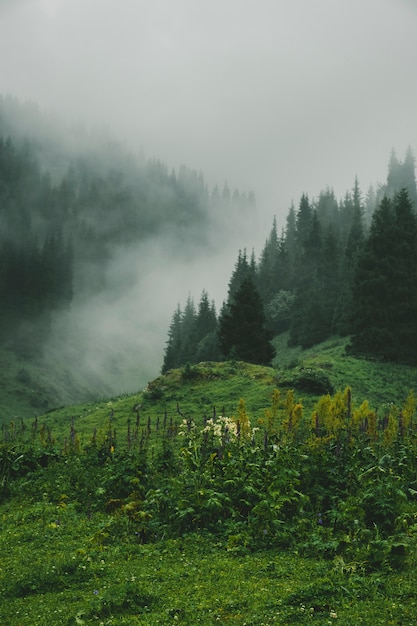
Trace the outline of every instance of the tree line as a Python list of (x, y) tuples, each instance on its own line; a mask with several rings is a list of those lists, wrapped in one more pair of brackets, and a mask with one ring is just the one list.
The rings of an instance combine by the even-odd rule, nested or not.
[[(276, 218), (258, 260), (253, 251), (249, 258), (246, 251), (240, 251), (229, 282), (227, 297), (217, 317), (212, 303), (210, 328), (205, 335), (195, 334), (194, 329), (200, 314), (190, 298), (183, 312), (177, 307), (169, 331), (162, 371), (202, 360), (236, 358), (262, 364), (270, 364), (274, 358), (273, 337), (287, 331), (289, 344), (308, 348), (334, 335), (350, 336), (349, 351), (357, 355), (417, 365), (417, 236), (415, 159), (409, 147), (402, 163), (392, 151), (389, 163), (387, 181), (375, 191), (370, 187), (365, 198), (357, 181), (339, 202), (331, 189), (326, 189), (313, 201), (304, 193), (297, 208), (290, 206), (284, 230), (279, 235)], [(204, 302), (208, 303), (208, 295), (203, 291)], [(204, 345), (210, 346), (210, 350), (202, 351)]]

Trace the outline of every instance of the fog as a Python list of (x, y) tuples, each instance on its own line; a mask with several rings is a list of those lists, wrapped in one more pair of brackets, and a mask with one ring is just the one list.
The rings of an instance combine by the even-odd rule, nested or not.
[(343, 194), (357, 174), (364, 189), (385, 175), (389, 152), (393, 146), (402, 154), (409, 144), (417, 146), (415, 115), (417, 101), (416, 60), (417, 6), (413, 0), (245, 0), (213, 0), (209, 2), (190, 0), (3, 0), (0, 4), (0, 92), (36, 101), (39, 105), (88, 124), (103, 125), (135, 146), (142, 145), (149, 156), (155, 155), (174, 167), (183, 163), (203, 172), (209, 183), (221, 183), (226, 179), (232, 188), (254, 189), (267, 225), (272, 215), (284, 216), (292, 199), (297, 201), (303, 190), (314, 196), (326, 185), (332, 185), (338, 195)]
[(174, 250), (181, 242), (165, 235), (150, 239), (139, 247), (116, 251), (108, 273), (108, 289), (87, 299), (76, 298), (69, 313), (58, 318), (46, 354), (56, 358), (57, 352), (69, 365), (85, 375), (86, 379), (95, 383), (98, 390), (112, 394), (137, 391), (158, 375), (161, 369), (169, 324), (178, 303), (183, 311), (188, 296), (192, 296), (197, 306), (203, 288), (207, 290), (211, 298), (219, 305), (225, 297), (227, 285), (236, 255), (234, 249), (222, 253), (200, 256), (191, 252), (185, 257)]
[[(141, 380), (156, 375), (160, 367), (167, 324), (178, 301), (183, 302), (190, 292), (198, 302), (203, 287), (220, 304), (239, 248), (260, 249), (276, 214), (280, 228), (292, 202), (297, 204), (303, 191), (314, 197), (327, 186), (333, 187), (337, 197), (342, 197), (357, 175), (363, 192), (385, 179), (391, 147), (402, 157), (409, 144), (417, 151), (417, 86), (415, 60), (417, 56), (417, 4), (412, 0), (213, 0), (208, 2), (185, 0), (0, 0), (0, 93), (36, 102), (43, 110), (88, 127), (103, 128), (127, 144), (133, 152), (143, 149), (148, 157), (158, 157), (172, 169), (184, 164), (202, 173), (209, 186), (228, 184), (231, 190), (255, 191), (259, 221), (256, 229), (240, 229), (209, 258), (179, 261), (160, 240), (148, 242), (145, 257), (118, 250), (111, 271), (114, 279), (127, 268), (138, 267), (137, 277), (123, 294), (108, 293), (104, 302), (75, 303), (74, 311), (95, 348), (84, 357), (98, 367), (105, 343), (125, 344), (141, 358)], [(134, 342), (131, 335), (139, 317), (142, 322)]]

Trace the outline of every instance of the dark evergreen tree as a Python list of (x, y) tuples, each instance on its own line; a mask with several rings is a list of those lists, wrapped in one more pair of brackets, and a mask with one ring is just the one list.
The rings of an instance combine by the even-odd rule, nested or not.
[(352, 220), (351, 225), (344, 249), (341, 256), (339, 271), (339, 283), (337, 291), (337, 300), (334, 312), (334, 328), (336, 332), (342, 335), (349, 334), (353, 312), (353, 298), (352, 291), (357, 262), (360, 254), (363, 248), (365, 235), (364, 222), (363, 216), (364, 212), (360, 193), (354, 190), (352, 212)]
[(401, 164), (398, 158), (394, 149), (391, 150), (389, 163), (388, 167), (387, 182), (385, 187), (384, 192), (388, 197), (392, 198), (396, 191), (398, 191), (402, 188), (403, 184), (403, 178)]
[(297, 281), (295, 287), (295, 299), (290, 328), (290, 345), (300, 345), (306, 348), (324, 339), (327, 331), (323, 304), (322, 281), (320, 270), (322, 247), (322, 235), (320, 223), (316, 212), (313, 212), (309, 231), (305, 236), (303, 249), (298, 262)]
[(217, 330), (217, 317), (214, 303), (209, 301), (207, 292), (203, 290), (197, 312), (192, 297), (188, 297), (184, 312), (182, 312), (179, 305), (173, 315), (168, 333), (168, 340), (165, 350), (162, 374), (171, 369), (181, 367), (187, 364), (193, 364), (202, 361), (214, 361), (219, 359), (219, 352)]
[(266, 321), (262, 303), (259, 293), (256, 288), (254, 281), (251, 277), (247, 277), (243, 281), (237, 291), (233, 300), (230, 305), (222, 310), (219, 321), (219, 344), (221, 352), (225, 358), (233, 358), (257, 364), (270, 365), (275, 352), (271, 343), (272, 335), (266, 328)]
[(196, 346), (196, 351), (194, 357), (193, 362), (197, 363), (203, 361), (216, 361), (219, 357), (219, 352), (217, 332), (217, 317), (214, 302), (210, 302), (206, 291), (204, 289), (199, 303), (195, 323), (195, 331), (194, 331)]
[(368, 229), (372, 220), (372, 216), (374, 212), (377, 205), (377, 195), (375, 191), (373, 186), (371, 185), (368, 190), (365, 200), (364, 205), (364, 223), (365, 229)]
[(180, 305), (178, 305), (173, 315), (168, 332), (168, 337), (167, 344), (165, 349), (164, 358), (162, 369), (162, 373), (166, 373), (168, 370), (176, 368), (180, 366), (181, 340), (181, 327), (182, 315)]
[(339, 217), (339, 207), (333, 189), (328, 188), (324, 191), (320, 192), (318, 200), (314, 205), (314, 209), (316, 212), (322, 228), (324, 230), (331, 226), (335, 233)]
[(257, 276), (256, 283), (263, 302), (269, 302), (280, 287), (278, 283), (279, 277), (279, 259), (280, 249), (277, 228), (276, 216), (274, 217), (272, 229), (261, 254), (257, 269)]
[(253, 279), (255, 268), (253, 267), (252, 260), (249, 264), (247, 257), (247, 253), (245, 249), (243, 252), (239, 249), (238, 257), (228, 285), (228, 293), (227, 304), (231, 304), (234, 300), (235, 296), (243, 281), (249, 277)]
[(353, 289), (353, 305), (351, 350), (356, 353), (374, 356), (378, 358), (417, 365), (417, 220), (407, 191), (404, 189), (394, 196), (393, 200), (385, 198), (375, 212), (373, 218), (368, 239), (358, 262)]
[(297, 242), (300, 248), (305, 242), (310, 233), (311, 229), (311, 224), (313, 213), (307, 194), (303, 194), (300, 201), (298, 211), (296, 217), (296, 236)]
[(364, 208), (362, 198), (362, 196), (357, 177), (356, 176), (352, 190), (346, 193), (344, 200), (341, 204), (340, 212), (339, 229), (340, 240), (342, 245), (346, 245), (347, 239), (351, 233), (354, 222), (358, 223), (358, 216), (362, 222), (364, 212)]
[(285, 247), (288, 257), (289, 267), (293, 267), (296, 254), (296, 242), (297, 238), (296, 231), (296, 215), (294, 205), (292, 204), (287, 215), (286, 220), (286, 224), (284, 237)]
[(181, 365), (194, 362), (194, 357), (197, 345), (195, 332), (196, 316), (196, 310), (193, 298), (189, 296), (186, 303), (181, 321), (181, 330), (180, 334), (181, 342), (179, 356), (179, 361)]
[(321, 257), (321, 266), (320, 270), (322, 281), (321, 295), (323, 306), (323, 313), (325, 333), (325, 338), (335, 333), (335, 312), (341, 289), (340, 282), (340, 250), (338, 241), (333, 231), (332, 225), (329, 225), (323, 239), (323, 243)]

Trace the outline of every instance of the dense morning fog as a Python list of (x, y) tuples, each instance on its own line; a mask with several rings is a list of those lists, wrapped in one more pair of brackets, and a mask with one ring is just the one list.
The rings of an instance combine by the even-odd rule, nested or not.
[[(363, 192), (385, 179), (390, 151), (394, 147), (402, 158), (409, 144), (416, 150), (417, 81), (415, 75), (417, 8), (413, 0), (316, 0), (212, 0), (208, 3), (190, 0), (0, 0), (0, 94), (35, 103), (45, 115), (65, 124), (110, 134), (135, 155), (144, 152), (147, 158), (156, 158), (177, 171), (182, 164), (202, 173), (208, 189), (228, 187), (241, 193), (255, 192), (257, 210), (250, 223), (213, 221), (207, 237), (210, 244), (201, 255), (192, 240), (160, 233), (137, 247), (115, 248), (107, 277), (108, 290), (89, 299), (74, 299), (71, 317), (65, 316), (56, 324), (54, 350), (94, 370), (110, 368), (118, 391), (133, 390), (159, 373), (168, 324), (175, 307), (191, 294), (197, 301), (204, 288), (220, 307), (239, 248), (260, 251), (275, 214), (281, 229), (292, 201), (297, 205), (303, 191), (313, 197), (329, 185), (340, 198), (352, 186), (356, 175)], [(122, 367), (125, 360), (130, 373)]]
[(337, 194), (343, 194), (357, 173), (363, 188), (385, 175), (388, 156), (392, 146), (402, 153), (408, 144), (416, 145), (414, 117), (417, 94), (415, 72), (417, 9), (413, 0), (338, 0), (287, 0), (215, 0), (211, 2), (146, 0), (2, 0), (0, 24), (0, 90), (83, 123), (108, 127), (119, 137), (176, 167), (182, 162), (202, 172), (211, 184), (227, 181), (231, 187), (254, 189), (268, 226), (271, 214), (284, 215), (293, 197), (297, 201), (303, 190), (314, 196), (326, 185), (333, 185)]

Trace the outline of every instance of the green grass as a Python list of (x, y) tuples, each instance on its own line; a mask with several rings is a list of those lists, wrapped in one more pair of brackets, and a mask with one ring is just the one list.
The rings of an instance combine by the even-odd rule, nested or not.
[(117, 514), (109, 517), (97, 513), (90, 517), (75, 512), (70, 505), (66, 507), (47, 501), (32, 503), (14, 501), (0, 506), (1, 522), (0, 545), (2, 560), (0, 575), (0, 623), (10, 626), (56, 626), (82, 624), (143, 625), (172, 624), (195, 625), (234, 624), (238, 625), (337, 624), (345, 626), (389, 624), (415, 625), (417, 619), (416, 570), (412, 566), (404, 573), (365, 574), (357, 564), (345, 564), (340, 558), (333, 561), (301, 557), (296, 552), (273, 549), (251, 552), (250, 547), (235, 551), (211, 535), (198, 533), (145, 545), (138, 544), (129, 525)]
[[(229, 415), (235, 414), (240, 398), (244, 398), (248, 410), (253, 417), (254, 422), (263, 416), (265, 407), (269, 407), (275, 383), (275, 373), (273, 369), (244, 363), (209, 363), (196, 366), (190, 379), (184, 379), (184, 370), (174, 370), (150, 383), (144, 392), (56, 409), (39, 416), (37, 424), (49, 427), (56, 442), (63, 443), (69, 436), (72, 422), (82, 445), (90, 440), (95, 430), (98, 436), (106, 436), (111, 421), (111, 428), (116, 430), (118, 441), (121, 446), (126, 446), (127, 425), (130, 420), (132, 430), (139, 415), (139, 430), (146, 429), (150, 419), (152, 435), (163, 428), (164, 420), (169, 427), (171, 420), (178, 425), (184, 417), (191, 417), (199, 423), (203, 423), (204, 417), (211, 418), (213, 413)], [(33, 426), (33, 420), (27, 420), (28, 430)]]
[[(273, 390), (277, 387), (295, 390), (296, 399), (302, 402), (305, 415), (309, 416), (316, 402), (327, 390), (326, 386), (311, 389), (308, 384), (299, 384), (300, 374), (307, 372), (314, 381), (328, 381), (333, 391), (351, 386), (354, 404), (359, 405), (366, 399), (372, 408), (383, 412), (385, 406), (391, 403), (402, 405), (411, 389), (417, 394), (417, 368), (387, 363), (374, 362), (347, 356), (345, 352), (347, 339), (334, 338), (307, 350), (287, 347), (288, 335), (280, 335), (275, 341), (278, 355), (272, 368), (239, 362), (203, 363), (193, 367), (187, 372), (186, 368), (171, 371), (149, 383), (146, 391), (48, 410), (48, 412), (34, 411), (38, 416), (38, 423), (49, 427), (55, 440), (62, 443), (69, 437), (71, 423), (74, 425), (81, 443), (89, 441), (95, 431), (103, 437), (108, 430), (110, 417), (112, 428), (116, 430), (119, 445), (126, 445), (128, 421), (134, 427), (138, 414), (136, 407), (140, 407), (139, 411), (140, 429), (145, 429), (150, 419), (152, 434), (166, 422), (177, 424), (185, 417), (191, 417), (198, 423), (213, 415), (213, 411), (229, 416), (235, 414), (240, 399), (244, 398), (247, 411), (253, 424), (263, 417), (265, 409), (270, 407)], [(23, 377), (12, 361), (9, 370), (9, 393), (3, 401), (9, 408), (3, 411), (3, 423), (18, 419), (18, 401), (24, 404), (33, 396), (30, 385), (15, 380)], [(30, 363), (25, 369), (31, 377)], [(28, 429), (33, 420), (27, 420)]]
[[(259, 453), (231, 448), (216, 470), (210, 468), (211, 456), (195, 471), (177, 460), (194, 462), (190, 446), (180, 453), (181, 436), (171, 440), (176, 460), (167, 470), (158, 465), (163, 431), (180, 425), (184, 418), (192, 418), (201, 428), (205, 419), (215, 415), (236, 415), (241, 397), (253, 427), (263, 418), (277, 386), (284, 402), (287, 389), (295, 389), (295, 400), (302, 399), (306, 421), (321, 394), (311, 387), (329, 384), (334, 390), (352, 387), (354, 407), (366, 399), (381, 415), (389, 404), (402, 405), (410, 389), (416, 390), (416, 369), (346, 357), (344, 340), (336, 338), (306, 351), (286, 348), (284, 335), (277, 340), (278, 357), (274, 368), (232, 362), (203, 364), (169, 372), (138, 393), (51, 410), (38, 417), (35, 433), (33, 418), (4, 427), (0, 453), (0, 482), (4, 488), (0, 511), (0, 624), (11, 626), (67, 626), (87, 624), (148, 626), (181, 624), (185, 626), (223, 624), (250, 626), (304, 624), (356, 626), (417, 624), (417, 510), (412, 437), (408, 454), (403, 460), (395, 458), (395, 446), (379, 454), (365, 445), (350, 456), (346, 447), (339, 477), (322, 475), (339, 467), (334, 446), (319, 448), (277, 446), (283, 459), (280, 463), (274, 450), (261, 468), (254, 459), (262, 459), (262, 434), (258, 434)], [(29, 377), (20, 371), (21, 363), (10, 361), (10, 369), (10, 408), (14, 418), (13, 395), (37, 376), (29, 363), (25, 368)], [(128, 459), (123, 456), (134, 429), (147, 436), (148, 469), (142, 469), (140, 453)], [(101, 451), (106, 439), (116, 436), (116, 455), (108, 450), (102, 460), (86, 450), (94, 435)], [(380, 506), (388, 530), (381, 536), (378, 528), (362, 517)], [(347, 502), (332, 494), (323, 495), (329, 478), (350, 494)], [(345, 464), (350, 462), (366, 500), (357, 500)], [(326, 497), (332, 510), (323, 512), (327, 526), (317, 527), (317, 507)], [(156, 518), (166, 504), (175, 512), (176, 531), (171, 533), (169, 515), (157, 522)], [(236, 503), (248, 508), (248, 515), (228, 512), (227, 496), (232, 501), (237, 492)], [(280, 515), (289, 520), (291, 538), (286, 540), (286, 526), (272, 526)], [(262, 536), (265, 523), (276, 529), (278, 540)], [(308, 497), (298, 491), (301, 478), (310, 490)], [(131, 515), (122, 503), (138, 505)], [(200, 512), (205, 510), (212, 521), (206, 523)], [(216, 522), (217, 510), (226, 516)], [(266, 484), (264, 496), (257, 498)]]
[[(351, 387), (353, 396), (359, 404), (366, 399), (375, 410), (381, 408), (387, 403), (401, 404), (411, 389), (417, 392), (417, 370), (413, 367), (391, 363), (385, 363), (357, 358), (346, 355), (346, 347), (349, 341), (347, 338), (335, 337), (306, 350), (296, 347), (292, 348), (287, 346), (288, 338), (286, 333), (276, 338), (274, 343), (277, 351), (277, 355), (274, 364), (278, 371), (287, 374), (290, 381), (291, 373), (301, 368), (310, 368), (321, 371), (327, 375), (335, 390), (339, 389), (343, 390), (347, 386)], [(304, 393), (304, 399), (308, 401), (308, 395)]]
[[(287, 388), (294, 388), (306, 408), (310, 409), (321, 394), (302, 387), (297, 387), (296, 374), (307, 368), (328, 378), (334, 390), (343, 389), (349, 385), (357, 402), (367, 399), (373, 408), (378, 409), (391, 402), (401, 404), (411, 389), (417, 390), (417, 368), (354, 358), (345, 354), (347, 339), (335, 337), (307, 350), (287, 347), (288, 333), (274, 338), (277, 354), (272, 368), (228, 363), (224, 364), (205, 364), (199, 367), (200, 375), (190, 381), (180, 381), (181, 370), (159, 378), (150, 385), (154, 390), (152, 402), (143, 400), (142, 389), (128, 396), (111, 398), (117, 408), (117, 419), (132, 416), (132, 406), (143, 403), (145, 409), (155, 420), (167, 411), (172, 415), (177, 415), (177, 401), (182, 413), (196, 417), (212, 412), (215, 405), (217, 411), (229, 414), (235, 410), (240, 397), (244, 397), (249, 410), (258, 418), (269, 403), (272, 388), (278, 383)], [(2, 350), (0, 354), (0, 424), (7, 424), (10, 420), (28, 419), (36, 416), (52, 425), (57, 434), (66, 435), (71, 419), (75, 416), (79, 430), (86, 433), (96, 428), (102, 428), (111, 409), (106, 408), (110, 394), (100, 381), (85, 380), (75, 372), (66, 370), (56, 354), (48, 360), (29, 361), (20, 359), (13, 353)], [(55, 407), (64, 407), (61, 411)]]

